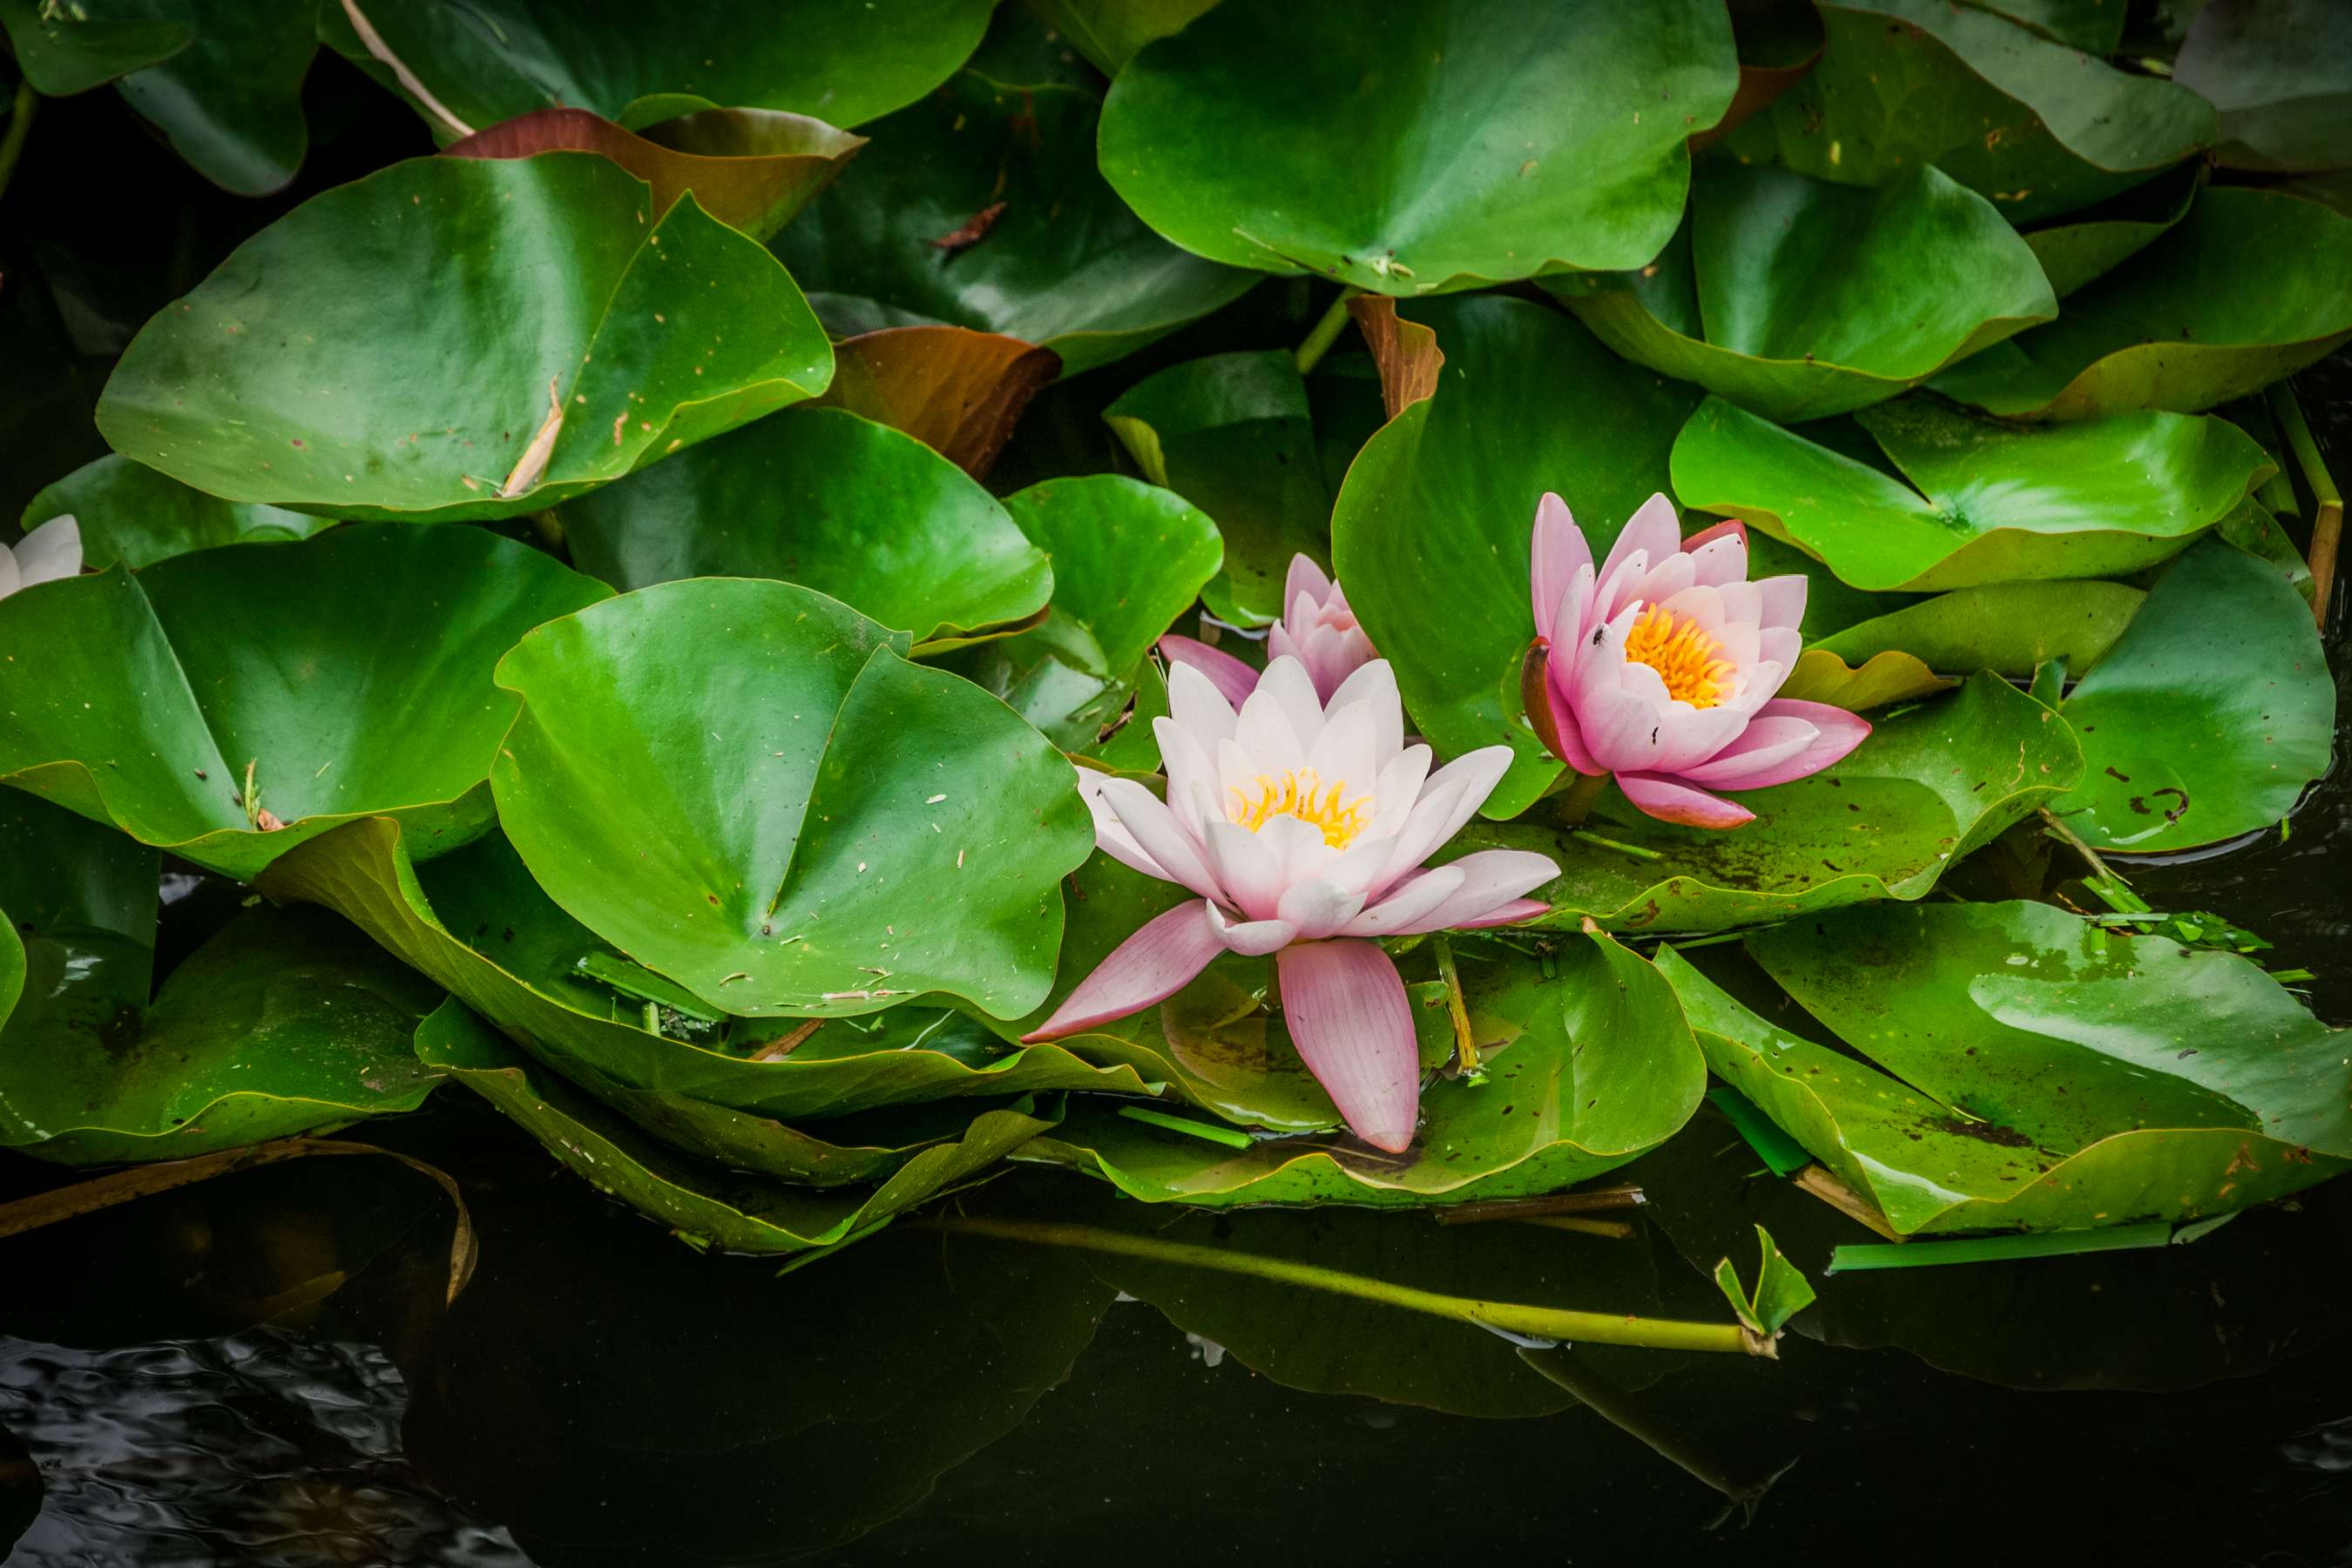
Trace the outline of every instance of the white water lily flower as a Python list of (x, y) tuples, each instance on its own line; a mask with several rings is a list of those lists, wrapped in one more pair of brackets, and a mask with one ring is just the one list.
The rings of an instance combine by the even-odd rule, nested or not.
[(1417, 1119), (1420, 1067), (1407, 997), (1393, 963), (1373, 939), (1509, 923), (1544, 911), (1523, 895), (1559, 875), (1549, 858), (1519, 850), (1481, 850), (1433, 869), (1422, 864), (1468, 821), (1504, 775), (1513, 755), (1507, 746), (1482, 748), (1432, 773), (1430, 747), (1405, 744), (1399, 689), (1386, 660), (1361, 665), (1323, 702), (1298, 658), (1276, 657), (1237, 711), (1202, 672), (1182, 663), (1170, 669), (1171, 716), (1154, 721), (1168, 784), (1166, 803), (1137, 781), (1079, 770), (1103, 851), (1129, 867), (1202, 896), (1148, 922), (1103, 962), (1028, 1040), (1061, 1038), (1160, 1003), (1183, 987), (1222, 952), (1276, 956), (1283, 1011), (1300, 1056), (1356, 1134), (1385, 1150), (1409, 1146)]
[(13, 547), (0, 546), (0, 599), (26, 587), (78, 574), (83, 565), (83, 548), (77, 519), (69, 513), (51, 519), (31, 531)]

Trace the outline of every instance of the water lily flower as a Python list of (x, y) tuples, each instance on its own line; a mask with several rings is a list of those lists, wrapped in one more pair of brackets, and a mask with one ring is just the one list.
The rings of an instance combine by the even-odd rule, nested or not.
[(1460, 830), (1502, 778), (1512, 754), (1505, 745), (1477, 750), (1431, 773), (1431, 748), (1404, 742), (1399, 689), (1386, 661), (1362, 663), (1323, 700), (1300, 658), (1276, 657), (1238, 710), (1198, 668), (1180, 662), (1170, 669), (1171, 716), (1154, 721), (1167, 782), (1166, 803), (1138, 781), (1081, 770), (1081, 789), (1095, 816), (1099, 847), (1125, 865), (1201, 895), (1143, 925), (1105, 960), (1026, 1041), (1061, 1038), (1154, 1005), (1179, 992), (1221, 952), (1275, 956), (1282, 1005), (1293, 1043), (1353, 1131), (1385, 1151), (1405, 1150), (1417, 1124), (1420, 1068), (1411, 1011), (1396, 966), (1374, 938), (1512, 923), (1548, 907), (1522, 896), (1559, 874), (1547, 857), (1518, 850), (1480, 850), (1433, 869), (1422, 863)]
[(24, 587), (79, 574), (83, 563), (83, 547), (77, 521), (70, 513), (50, 519), (31, 531), (13, 547), (0, 546), (0, 598), (4, 598)]
[(1654, 819), (1723, 829), (1753, 821), (1752, 811), (1713, 792), (1758, 788), (1806, 777), (1844, 758), (1870, 733), (1870, 724), (1843, 708), (1774, 696), (1797, 660), (1808, 583), (1800, 574), (1749, 582), (1746, 530), (1735, 520), (1683, 540), (1675, 507), (1656, 494), (1634, 512), (1597, 572), (1587, 542), (1559, 496), (1545, 494), (1534, 522), (1530, 574), (1538, 655), (1528, 663), (1528, 710), (1549, 748), (1596, 787), (1612, 773), (1629, 802)]
[[(1284, 596), (1286, 614), (1268, 632), (1268, 658), (1295, 658), (1305, 667), (1319, 700), (1328, 700), (1348, 677), (1377, 657), (1373, 645), (1361, 628), (1340, 587), (1305, 554), (1295, 554), (1286, 575)], [(1244, 661), (1198, 640), (1171, 633), (1160, 638), (1159, 649), (1171, 665), (1185, 664), (1200, 670), (1234, 707), (1242, 703), (1257, 686), (1261, 675)]]

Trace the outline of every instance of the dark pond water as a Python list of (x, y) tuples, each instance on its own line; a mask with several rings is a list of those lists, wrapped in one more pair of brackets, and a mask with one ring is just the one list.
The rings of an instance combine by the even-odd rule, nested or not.
[[(467, 1290), (445, 1305), (452, 1213), (439, 1189), (389, 1159), (322, 1159), (247, 1172), (0, 1242), (0, 1555), (11, 1568), (117, 1564), (1268, 1562), (1819, 1563), (2074, 1561), (2291, 1566), (2352, 1563), (2351, 1182), (2158, 1251), (1840, 1278), (1773, 1362), (1568, 1349), (1529, 1353), (1475, 1330), (1293, 1293), (901, 1227), (805, 1270), (692, 1253), (572, 1178), (485, 1107), (457, 1094), (370, 1134), (454, 1173), (467, 1193), (480, 1261)], [(1832, 1244), (1867, 1238), (1827, 1208), (1772, 1180), (1714, 1114), (1625, 1174), (1651, 1196), (1628, 1239), (1362, 1215), (1192, 1216), (1181, 1234), (1274, 1247), (1451, 1289), (1515, 1290), (1592, 1308), (1720, 1317), (1699, 1269), (1727, 1251), (1746, 1264), (1759, 1220), (1816, 1277)], [(46, 348), (67, 405), (112, 340), (272, 212), (207, 205), (96, 110), (62, 104), (41, 133), (90, 136), (153, 196), (92, 215), (29, 162), (5, 269), (47, 258), (73, 320), (7, 316), (0, 331)], [(2136, 877), (2159, 906), (2211, 909), (2273, 939), (2276, 964), (2315, 970), (2315, 1005), (2345, 1023), (2352, 797), (2341, 764), (2279, 837)], [(2352, 370), (2340, 359), (2303, 379), (2342, 472), (2352, 471)], [(1041, 1173), (993, 1184), (969, 1203), (1066, 1214), (1092, 1193)], [(1056, 433), (1093, 441), (1092, 412), (1047, 396), (1025, 460), (1053, 466)], [(234, 907), (235, 895), (208, 886), (174, 905), (174, 947)], [(318, 184), (341, 177), (333, 62), (323, 62)], [(0, 463), (8, 488), (79, 460), (68, 437)], [(0, 1159), (0, 1202), (62, 1179), (31, 1162)]]

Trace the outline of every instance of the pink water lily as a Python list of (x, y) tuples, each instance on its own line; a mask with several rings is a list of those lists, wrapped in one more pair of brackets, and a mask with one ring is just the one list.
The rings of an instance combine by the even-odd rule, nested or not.
[(1539, 661), (1531, 663), (1530, 716), (1553, 752), (1588, 779), (1612, 773), (1629, 802), (1652, 817), (1695, 826), (1729, 828), (1754, 820), (1752, 811), (1713, 792), (1759, 788), (1809, 776), (1845, 757), (1870, 733), (1871, 725), (1849, 711), (1825, 704), (1775, 697), (1798, 658), (1808, 581), (1796, 574), (1749, 583), (1747, 533), (1735, 520), (1683, 540), (1674, 505), (1656, 494), (1634, 512), (1597, 572), (1588, 543), (1559, 497), (1547, 492), (1536, 511), (1530, 572)]
[(1541, 913), (1546, 906), (1522, 896), (1559, 874), (1547, 857), (1519, 850), (1480, 850), (1433, 869), (1422, 865), (1475, 815), (1510, 764), (1509, 747), (1485, 747), (1431, 773), (1431, 748), (1404, 742), (1399, 689), (1385, 660), (1361, 664), (1322, 700), (1299, 658), (1277, 656), (1237, 710), (1197, 668), (1181, 662), (1170, 669), (1171, 716), (1154, 721), (1167, 781), (1166, 802), (1139, 781), (1079, 770), (1102, 851), (1133, 868), (1201, 895), (1146, 923), (1103, 961), (1026, 1041), (1058, 1039), (1142, 1010), (1172, 996), (1222, 952), (1275, 956), (1282, 1005), (1293, 1043), (1352, 1131), (1386, 1151), (1405, 1150), (1416, 1127), (1421, 1067), (1402, 981), (1376, 938), (1504, 924)]
[(40, 583), (73, 576), (80, 572), (83, 563), (83, 548), (78, 523), (71, 514), (52, 518), (29, 531), (13, 547), (0, 546), (0, 598)]
[[(1295, 555), (1286, 575), (1284, 597), (1286, 614), (1268, 631), (1268, 658), (1295, 658), (1305, 667), (1319, 700), (1328, 700), (1348, 677), (1377, 657), (1373, 645), (1360, 627), (1340, 587), (1304, 553)], [(1259, 672), (1239, 658), (1198, 640), (1171, 633), (1160, 638), (1159, 649), (1171, 665), (1186, 664), (1202, 673), (1231, 705), (1238, 706), (1252, 693), (1260, 679)]]

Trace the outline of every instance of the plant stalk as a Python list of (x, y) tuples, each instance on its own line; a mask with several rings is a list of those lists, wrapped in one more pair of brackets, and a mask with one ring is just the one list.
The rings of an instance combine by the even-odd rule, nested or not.
[(1610, 782), (1609, 773), (1591, 774), (1577, 773), (1574, 784), (1550, 797), (1552, 816), (1559, 826), (1570, 828), (1579, 826), (1584, 822)]
[(2059, 817), (2045, 806), (2036, 809), (2047, 831), (2072, 848), (2096, 877), (2127, 887), (2127, 880), (2117, 875), (2097, 852)]
[(1471, 1026), (1454, 959), (1445, 934), (1434, 933), (1433, 944), (1440, 973), (1444, 984), (1447, 1003), (1456, 1041), (1456, 1058), (1453, 1072), (1454, 1077), (1473, 1077), (1479, 1071), (1479, 1055)]
[(40, 97), (28, 80), (19, 80), (5, 132), (0, 132), (0, 195), (5, 195), (28, 135)]
[(2271, 405), (2315, 500), (2313, 531), (2307, 563), (2313, 575), (2315, 619), (2324, 628), (2336, 574), (2345, 500), (2326, 465), (2311, 428), (2289, 384), (2281, 381), (2271, 387)]
[(1349, 287), (1343, 289), (1298, 346), (1294, 356), (1298, 374), (1303, 377), (1311, 372), (1336, 342), (1350, 320), (1347, 307), (1349, 300), (1362, 290)]
[(1772, 1342), (1739, 1325), (1681, 1321), (1488, 1301), (1433, 1292), (1309, 1264), (1140, 1236), (1084, 1225), (971, 1216), (941, 1215), (915, 1223), (919, 1228), (1094, 1251), (1255, 1278), (1360, 1300), (1504, 1332), (1568, 1343), (1601, 1343), (1771, 1357), (1777, 1353)]

